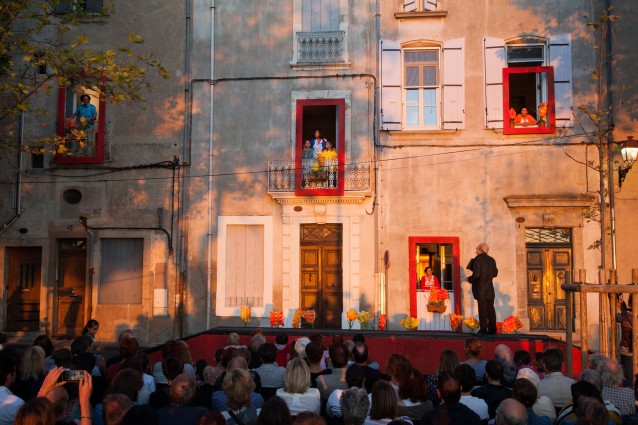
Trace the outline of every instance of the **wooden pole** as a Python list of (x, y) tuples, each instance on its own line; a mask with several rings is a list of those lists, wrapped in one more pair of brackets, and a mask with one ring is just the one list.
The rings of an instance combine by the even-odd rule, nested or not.
[(587, 368), (588, 360), (588, 351), (589, 347), (588, 340), (587, 310), (587, 292), (580, 292), (580, 317), (581, 339), (581, 369), (583, 370)]
[(572, 302), (573, 296), (571, 291), (565, 291), (566, 311), (566, 343), (567, 347), (566, 356), (566, 371), (568, 376), (573, 377), (573, 350), (572, 327), (573, 315)]
[[(609, 294), (609, 304), (610, 324), (611, 322), (610, 331), (611, 335), (610, 356), (613, 360), (617, 358), (617, 319), (616, 315), (617, 309), (617, 301), (618, 297), (617, 293), (613, 292)], [(617, 285), (616, 274), (616, 269), (609, 269), (610, 283), (612, 285)]]
[[(638, 332), (636, 331), (638, 328), (638, 314), (633, 312), (633, 308), (638, 308), (638, 293), (634, 293), (631, 295), (632, 299), (632, 354), (633, 371), (634, 377), (638, 370)], [(638, 269), (632, 269), (632, 282), (633, 288), (638, 287)]]
[[(600, 339), (599, 348), (601, 353), (605, 355), (609, 356), (609, 324), (607, 310), (608, 312), (607, 300), (607, 296), (601, 294), (599, 297), (599, 331)], [(606, 281), (605, 276), (606, 269), (599, 269), (599, 285), (605, 285)]]

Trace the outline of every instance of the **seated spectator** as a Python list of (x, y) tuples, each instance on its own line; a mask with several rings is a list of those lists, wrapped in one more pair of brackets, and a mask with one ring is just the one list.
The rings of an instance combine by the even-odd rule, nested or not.
[(294, 421), (292, 425), (326, 425), (325, 419), (318, 414), (306, 411), (307, 412), (301, 412)]
[(282, 399), (280, 397), (274, 396), (264, 404), (257, 419), (257, 425), (292, 425), (292, 417), (290, 411), (286, 402)]
[(222, 358), (225, 351), (223, 348), (218, 348), (215, 353), (215, 358), (216, 366), (207, 366), (204, 370), (203, 374), (205, 383), (212, 386), (221, 374), (225, 371), (225, 367), (222, 363)]
[(461, 387), (461, 397), (459, 402), (465, 405), (478, 415), (480, 419), (487, 422), (489, 419), (489, 415), (487, 403), (482, 399), (472, 396), (471, 392), (476, 383), (475, 370), (468, 364), (461, 364), (455, 368), (454, 374), (458, 381)]
[(610, 402), (619, 409), (623, 416), (633, 415), (636, 411), (636, 401), (633, 389), (622, 386), (624, 379), (623, 371), (621, 365), (614, 359), (610, 359), (600, 366), (600, 370), (602, 381), (602, 398)]
[(247, 366), (251, 363), (252, 356), (250, 352), (247, 348), (240, 348), (235, 350), (234, 350), (232, 354), (233, 358), (240, 357), (244, 359), (246, 363), (246, 369), (251, 377), (256, 386), (255, 391), (260, 393), (261, 389), (261, 378), (258, 373), (251, 369)]
[(322, 400), (327, 400), (332, 392), (337, 389), (346, 389), (347, 385), (345, 377), (349, 355), (346, 345), (342, 343), (337, 343), (330, 346), (329, 350), (331, 363), (332, 363), (332, 374), (319, 376), (317, 379), (317, 387), (320, 391)]
[[(183, 367), (183, 372), (189, 374), (195, 379), (196, 375), (192, 364), (192, 360), (186, 344), (177, 340), (170, 340), (165, 342), (162, 348), (162, 358), (164, 359), (170, 355), (173, 355), (177, 357), (182, 361)], [(152, 373), (156, 384), (168, 384), (168, 378), (164, 375), (163, 370), (162, 362), (159, 362), (153, 365)], [(178, 372), (182, 374), (182, 371)]]
[(609, 357), (601, 353), (593, 353), (589, 358), (589, 369), (591, 369), (596, 370), (600, 372), (599, 367), (604, 364), (609, 360)]
[(257, 421), (257, 408), (252, 404), (251, 397), (255, 388), (255, 384), (250, 378), (248, 371), (244, 369), (229, 369), (226, 374), (222, 386), (223, 390), (227, 397), (228, 410), (222, 412), (226, 420), (228, 425), (255, 425)]
[[(118, 337), (118, 348), (124, 339), (131, 337), (134, 337), (133, 331), (130, 329), (126, 329), (121, 332), (120, 333)], [(107, 369), (113, 364), (121, 362), (123, 360), (120, 354), (118, 353), (117, 355), (113, 356), (106, 360), (106, 367)]]
[(603, 404), (595, 398), (583, 396), (578, 399), (578, 402), (575, 406), (577, 424), (598, 425), (607, 425), (609, 422), (609, 415), (607, 410)]
[[(159, 418), (157, 412), (153, 408), (148, 405), (135, 405), (130, 408), (126, 413), (122, 419), (120, 425), (159, 425)], [(225, 424), (225, 420), (223, 423), (224, 424), (220, 423), (217, 425), (221, 425)]]
[(502, 381), (503, 385), (510, 387), (515, 379), (517, 371), (517, 366), (514, 361), (514, 357), (512, 351), (507, 345), (503, 344), (498, 344), (494, 350), (495, 359), (500, 363), (503, 368), (503, 374)]
[(319, 413), (321, 409), (320, 394), (316, 388), (310, 388), (310, 373), (305, 361), (300, 358), (295, 358), (288, 363), (284, 377), (284, 387), (277, 390), (276, 395), (284, 400), (287, 404), (292, 416), (297, 416), (297, 414), (303, 411), (310, 411), (315, 413)]
[(433, 410), (433, 404), (428, 398), (428, 389), (423, 377), (417, 369), (412, 368), (410, 373), (403, 379), (399, 385), (398, 400), (398, 415), (401, 417), (406, 417), (418, 423), (424, 414)]
[(439, 376), (438, 385), (438, 390), (442, 403), (432, 411), (424, 415), (421, 421), (421, 425), (450, 424), (477, 425), (481, 424), (481, 420), (478, 415), (464, 404), (460, 403), (461, 393), (461, 387), (459, 381), (450, 372), (444, 372)]
[(101, 402), (108, 384), (106, 378), (99, 373), (94, 375), (96, 364), (96, 358), (93, 353), (86, 352), (74, 357), (72, 361), (73, 365), (72, 369), (79, 370), (84, 370), (88, 372), (92, 375), (93, 392), (91, 398), (91, 404), (94, 406)]
[(494, 359), (487, 362), (485, 375), (487, 383), (482, 386), (475, 389), (470, 393), (474, 396), (482, 399), (487, 403), (490, 419), (494, 418), (496, 413), (496, 409), (501, 402), (506, 399), (511, 397), (512, 394), (511, 389), (502, 385), (502, 379), (503, 369), (500, 363)]
[(352, 352), (352, 357), (354, 364), (362, 367), (365, 375), (365, 386), (367, 392), (371, 392), (372, 387), (376, 381), (382, 378), (382, 374), (378, 371), (378, 367), (373, 369), (368, 363), (369, 351), (367, 346), (362, 342), (355, 342)]
[(575, 423), (577, 419), (575, 409), (576, 404), (581, 397), (586, 397), (595, 399), (601, 402), (607, 408), (609, 420), (609, 425), (618, 425), (622, 424), (622, 417), (619, 410), (611, 404), (603, 401), (600, 391), (595, 384), (582, 380), (573, 384), (570, 389), (571, 399), (558, 414), (555, 423), (557, 425), (571, 425)]
[(229, 348), (224, 350), (221, 357), (221, 364), (224, 371), (221, 372), (216, 379), (213, 385), (213, 391), (221, 390), (221, 387), (225, 373), (228, 368), (228, 364), (233, 357), (233, 355), (236, 349), (234, 348)]
[(228, 335), (227, 344), (224, 348), (225, 350), (229, 348), (233, 348), (237, 349), (242, 348), (248, 348), (244, 345), (240, 345), (240, 335), (234, 332), (232, 332)]
[[(68, 399), (68, 394), (66, 390), (62, 387), (57, 387), (52, 390), (45, 396), (53, 405), (54, 412), (56, 425), (66, 425), (70, 423), (65, 420), (66, 406)], [(70, 425), (74, 425), (74, 422), (71, 422)]]
[[(88, 372), (84, 371), (81, 381), (66, 384), (73, 385), (78, 396), (77, 401), (79, 408), (78, 416), (74, 423), (81, 425), (92, 425), (92, 420), (91, 416), (92, 410), (90, 402), (92, 387), (92, 377)], [(60, 378), (65, 369), (58, 367), (49, 372), (45, 378), (36, 398), (32, 402), (39, 400), (40, 398), (44, 398), (55, 389), (60, 387)], [(31, 419), (25, 419), (17, 420), (13, 424), (24, 425), (29, 425), (38, 422), (32, 422)]]
[(120, 371), (124, 362), (129, 359), (134, 357), (137, 353), (139, 348), (139, 344), (136, 338), (132, 337), (123, 339), (119, 346), (119, 351), (122, 361), (117, 363), (112, 364), (108, 369), (108, 382), (112, 381), (114, 376)]
[(517, 373), (522, 369), (526, 368), (531, 370), (538, 375), (540, 381), (543, 377), (541, 374), (537, 372), (531, 364), (531, 357), (530, 353), (526, 350), (518, 350), (514, 355), (514, 362), (517, 368)]
[[(167, 407), (170, 403), (170, 398), (169, 389), (172, 381), (180, 374), (184, 372), (184, 364), (179, 356), (171, 354), (169, 355), (165, 356), (161, 364), (162, 370), (161, 376), (164, 378), (158, 381), (156, 373), (154, 371), (154, 375), (156, 386), (156, 391), (149, 396), (149, 404), (156, 410), (163, 407)], [(165, 381), (165, 384), (160, 382)]]
[(46, 398), (40, 397), (41, 398), (36, 398), (22, 405), (15, 416), (15, 420), (7, 424), (24, 425), (53, 425), (55, 421), (54, 410), (52, 403)]
[(353, 387), (342, 392), (340, 399), (340, 411), (342, 414), (344, 425), (363, 425), (366, 420), (370, 406), (370, 402), (366, 391), (363, 388)]
[[(227, 395), (223, 388), (223, 382), (222, 384), (222, 390), (213, 392), (211, 403), (212, 410), (223, 411), (228, 410)], [(253, 384), (253, 389), (256, 389), (256, 385), (251, 376), (247, 368), (247, 361), (242, 357), (234, 357), (228, 362), (227, 371), (235, 369), (241, 369), (247, 371), (249, 374), (250, 379)], [(264, 403), (263, 397), (254, 390), (250, 396), (252, 405), (257, 409), (261, 408)], [(224, 380), (226, 375), (224, 374)]]
[(284, 383), (284, 376), (286, 369), (277, 365), (275, 362), (277, 354), (277, 350), (275, 344), (271, 343), (265, 343), (259, 346), (259, 353), (262, 363), (263, 364), (254, 370), (259, 374), (263, 391), (267, 388), (272, 390), (273, 396), (276, 389), (283, 387)]
[(484, 382), (485, 366), (487, 362), (486, 360), (481, 360), (479, 356), (482, 350), (482, 346), (478, 338), (474, 337), (470, 337), (465, 340), (464, 351), (468, 359), (461, 363), (470, 365), (474, 369), (476, 376), (476, 380), (478, 385), (482, 385)]
[(288, 338), (287, 334), (283, 333), (277, 333), (275, 343), (277, 350), (277, 356), (276, 361), (278, 365), (284, 367), (286, 366), (290, 356), (290, 348), (288, 344)]
[(412, 366), (408, 359), (404, 356), (400, 354), (392, 354), (388, 359), (386, 370), (389, 377), (389, 381), (395, 390), (398, 396), (399, 385), (401, 381), (411, 373)]
[[(535, 414), (539, 416), (545, 416), (550, 418), (553, 422), (556, 418), (556, 411), (551, 400), (546, 396), (539, 396), (537, 390), (537, 399), (532, 408)], [(538, 384), (540, 380), (536, 371), (528, 368), (523, 368), (518, 371), (517, 375), (517, 379), (528, 379), (538, 390)]]
[(528, 424), (527, 420), (528, 418), (526, 409), (520, 402), (514, 399), (506, 399), (498, 406), (495, 423), (497, 425), (523, 425)]
[(12, 425), (19, 409), (26, 402), (12, 393), (10, 389), (13, 385), (16, 379), (16, 371), (19, 360), (19, 355), (12, 348), (4, 348), (0, 353), (0, 425)]
[(563, 352), (556, 348), (549, 348), (544, 351), (542, 360), (544, 369), (546, 374), (545, 378), (538, 383), (538, 391), (540, 395), (549, 397), (557, 411), (558, 411), (569, 402), (570, 398), (571, 385), (576, 381), (563, 375), (561, 371), (563, 362)]
[(449, 373), (453, 374), (455, 368), (460, 364), (456, 354), (453, 350), (447, 349), (440, 352), (439, 365), (435, 374), (429, 375), (426, 376), (425, 380), (428, 386), (428, 395), (434, 406), (436, 406), (442, 402), (437, 391), (438, 385), (438, 376), (443, 373)]
[(311, 387), (316, 388), (317, 386), (317, 378), (322, 375), (327, 374), (331, 374), (332, 370), (324, 368), (325, 363), (324, 359), (325, 355), (325, 351), (323, 345), (317, 341), (310, 341), (305, 348), (305, 353), (311, 376)]
[(34, 340), (33, 345), (42, 347), (45, 353), (45, 371), (48, 372), (54, 368), (55, 368), (55, 363), (52, 354), (54, 353), (54, 349), (53, 344), (50, 338), (47, 334), (41, 334)]
[(26, 349), (20, 363), (18, 379), (15, 381), (13, 392), (19, 397), (26, 401), (35, 398), (38, 392), (46, 374), (45, 365), (45, 352), (43, 348), (39, 346), (31, 346)]
[(532, 407), (536, 402), (538, 397), (535, 385), (527, 379), (523, 378), (519, 378), (514, 381), (513, 386), (513, 398), (521, 403), (527, 409), (527, 421), (528, 425), (552, 425), (553, 423), (552, 419), (547, 416), (539, 416), (533, 411)]
[(259, 353), (259, 349), (262, 344), (266, 343), (266, 338), (260, 333), (253, 335), (251, 339), (251, 343), (249, 349), (251, 356), (251, 360), (249, 363), (249, 370), (255, 369), (259, 367), (262, 363), (261, 357)]
[[(365, 378), (363, 368), (357, 365), (352, 365), (347, 368), (346, 375), (346, 381), (348, 388), (363, 388)], [(345, 390), (337, 389), (332, 392), (327, 401), (326, 406), (326, 415), (329, 417), (341, 417), (342, 415), (340, 408), (340, 398)]]
[[(110, 394), (121, 394), (127, 397), (131, 404), (138, 404), (138, 397), (143, 386), (143, 382), (140, 373), (132, 369), (123, 369), (116, 374), (111, 384), (105, 391), (105, 397)], [(102, 425), (101, 418), (103, 409), (107, 408), (101, 403), (96, 405), (94, 411), (95, 415), (94, 422), (97, 425)], [(147, 392), (142, 396), (148, 400), (149, 396)], [(143, 405), (147, 403), (139, 403)]]
[(398, 417), (398, 400), (396, 392), (390, 383), (384, 380), (379, 380), (374, 386), (371, 395), (370, 412), (365, 421), (365, 425), (370, 425), (387, 424)]
[(171, 406), (160, 408), (157, 412), (160, 424), (165, 425), (197, 425), (200, 419), (208, 410), (204, 407), (192, 405), (196, 390), (196, 384), (194, 379), (186, 373), (182, 373), (176, 377), (171, 386), (170, 390)]
[(128, 397), (122, 394), (116, 393), (112, 393), (105, 396), (102, 403), (103, 407), (101, 414), (96, 417), (95, 423), (102, 423), (105, 425), (119, 425), (123, 417), (132, 406), (132, 404)]

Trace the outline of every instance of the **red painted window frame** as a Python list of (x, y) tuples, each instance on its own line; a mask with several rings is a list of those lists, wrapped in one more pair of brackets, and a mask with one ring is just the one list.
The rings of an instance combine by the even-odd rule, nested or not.
[[(345, 99), (301, 99), (296, 101), (296, 126), (295, 149), (295, 196), (342, 196), (344, 193), (345, 149), (345, 108), (346, 106)], [(306, 106), (337, 106), (337, 139), (338, 177), (337, 188), (333, 189), (302, 189), (302, 152), (303, 130), (303, 108)]]
[[(532, 67), (515, 67), (503, 68), (503, 124), (504, 134), (552, 134), (556, 132), (555, 109), (554, 78), (554, 66), (534, 66)], [(518, 128), (510, 126), (509, 107), (510, 94), (509, 77), (512, 74), (522, 74), (524, 73), (547, 73), (548, 97), (548, 113), (549, 121), (545, 127), (536, 127)]]
[[(96, 156), (87, 157), (56, 155), (55, 160), (56, 164), (64, 165), (71, 164), (100, 164), (104, 163), (104, 147), (105, 125), (105, 111), (106, 109), (104, 100), (100, 98), (99, 103), (98, 122), (96, 140)], [(57, 132), (58, 136), (64, 136), (64, 125), (66, 105), (67, 86), (58, 86), (57, 121)]]
[(453, 312), (457, 314), (461, 314), (461, 309), (462, 303), (461, 296), (460, 251), (460, 241), (458, 237), (429, 236), (415, 236), (408, 238), (409, 277), (408, 282), (410, 302), (410, 317), (418, 317), (417, 304), (417, 295), (416, 288), (414, 284), (414, 276), (416, 276), (416, 245), (428, 243), (445, 244), (452, 244), (452, 273), (454, 297), (454, 301)]

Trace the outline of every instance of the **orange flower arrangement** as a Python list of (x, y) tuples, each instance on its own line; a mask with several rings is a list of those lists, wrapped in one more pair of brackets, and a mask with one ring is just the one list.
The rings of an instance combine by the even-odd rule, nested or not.
[(518, 317), (514, 316), (509, 316), (511, 317), (506, 318), (503, 322), (502, 328), (504, 333), (512, 333), (523, 327), (523, 326)]
[(513, 107), (509, 109), (509, 116), (511, 120), (513, 120), (515, 119), (517, 115), (516, 111)]
[(548, 104), (546, 103), (540, 103), (538, 110), (539, 116), (541, 120), (544, 120), (548, 112)]
[(359, 314), (356, 310), (352, 309), (351, 309), (347, 311), (346, 316), (347, 319), (349, 323), (349, 329), (352, 329), (352, 327), (354, 323), (354, 321), (358, 319)]
[(284, 324), (284, 318), (283, 311), (271, 311), (270, 314), (270, 323), (271, 327), (276, 327), (285, 325)]
[(301, 318), (303, 314), (303, 310), (299, 309), (298, 308), (295, 312), (294, 317), (293, 315), (292, 326), (294, 328), (300, 328)]
[(385, 314), (381, 314), (379, 317), (378, 326), (378, 330), (385, 330), (387, 325), (387, 315)]
[(251, 307), (249, 306), (245, 306), (245, 305), (240, 307), (240, 317), (243, 322), (244, 322), (244, 326), (247, 326), (251, 319)]
[(401, 325), (408, 330), (412, 330), (413, 331), (417, 329), (420, 321), (417, 317), (408, 317), (400, 321)]
[(471, 317), (466, 319), (462, 322), (471, 330), (475, 330), (479, 328), (479, 322), (473, 317)]
[(445, 304), (445, 300), (449, 300), (449, 295), (447, 291), (447, 290), (439, 288), (433, 288), (430, 293), (430, 296), (428, 304), (440, 306), (442, 306)]
[(450, 313), (449, 318), (450, 316), (450, 321), (451, 329), (454, 331), (458, 330), (462, 323), (463, 319), (462, 315), (453, 313)]
[(314, 328), (314, 322), (316, 318), (316, 315), (315, 310), (311, 309), (306, 311), (301, 315), (301, 316), (305, 321), (311, 324), (312, 328)]

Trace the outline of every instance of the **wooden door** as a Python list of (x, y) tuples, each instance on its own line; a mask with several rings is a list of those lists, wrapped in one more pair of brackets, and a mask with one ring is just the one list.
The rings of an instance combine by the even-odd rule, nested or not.
[(561, 287), (562, 283), (571, 282), (572, 264), (571, 248), (565, 247), (545, 247), (533, 248), (527, 247), (528, 300), (528, 306), (530, 321), (530, 330), (566, 330), (566, 315), (565, 294)]
[(315, 328), (341, 329), (343, 305), (341, 224), (327, 224), (325, 225), (302, 225), (302, 234), (300, 260), (300, 308), (304, 310), (315, 309), (316, 313)]
[(11, 247), (7, 249), (8, 271), (8, 288), (7, 322), (6, 331), (39, 331), (40, 309), (41, 265), (42, 251), (41, 247)]
[(59, 254), (59, 274), (57, 288), (57, 335), (79, 335), (84, 325), (84, 309), (86, 270), (86, 244), (82, 241), (65, 241), (61, 243)]

